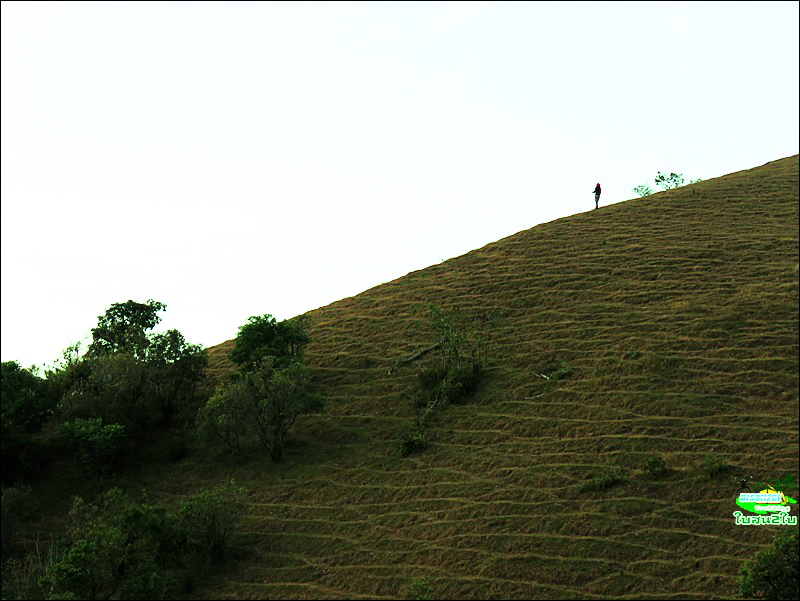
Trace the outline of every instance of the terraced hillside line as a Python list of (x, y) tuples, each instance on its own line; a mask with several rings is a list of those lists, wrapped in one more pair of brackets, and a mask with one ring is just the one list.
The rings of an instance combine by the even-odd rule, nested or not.
[[(435, 598), (670, 599), (737, 598), (736, 577), (742, 562), (770, 541), (775, 529), (733, 525), (735, 476), (748, 473), (763, 479), (798, 470), (798, 157), (794, 156), (748, 170), (546, 223), (309, 313), (311, 342), (306, 354), (315, 382), (329, 400), (327, 411), (299, 422), (284, 463), (273, 465), (254, 452), (244, 459), (187, 459), (171, 472), (150, 475), (152, 488), (180, 496), (224, 477), (236, 476), (251, 492), (242, 531), (251, 553), (195, 591), (204, 598), (402, 598), (414, 579), (426, 580)], [(476, 315), (494, 308), (504, 315), (493, 340), (488, 378), (470, 404), (448, 407), (430, 424), (431, 449), (405, 459), (398, 456), (398, 439), (413, 417), (403, 397), (428, 356), (389, 375), (389, 367), (437, 342), (427, 324), (430, 303)], [(231, 340), (211, 349), (211, 374), (218, 378), (229, 371)], [(643, 474), (646, 458), (660, 454), (671, 470), (660, 480)], [(707, 456), (732, 468), (727, 474), (708, 479), (701, 468)], [(618, 472), (623, 482), (589, 491), (588, 481)], [(548, 380), (539, 376), (550, 364), (569, 366), (568, 377)]]

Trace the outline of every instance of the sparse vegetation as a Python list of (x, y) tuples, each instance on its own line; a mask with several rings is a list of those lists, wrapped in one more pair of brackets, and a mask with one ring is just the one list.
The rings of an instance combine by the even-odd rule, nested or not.
[[(655, 186), (664, 190), (674, 189), (683, 185), (685, 181), (683, 175), (674, 172), (666, 173), (658, 172), (654, 179)], [(647, 184), (636, 186), (633, 190), (638, 196), (642, 197), (651, 195), (654, 191)], [(697, 183), (703, 180), (698, 178), (690, 181), (691, 184)]]
[(431, 349), (436, 351), (437, 358), (433, 365), (421, 368), (417, 375), (417, 385), (408, 396), (414, 415), (414, 428), (406, 432), (401, 442), (401, 456), (426, 449), (428, 445), (425, 431), (432, 416), (447, 405), (464, 403), (475, 394), (483, 377), (495, 316), (490, 314), (476, 327), (468, 322), (459, 310), (445, 311), (433, 304), (430, 308), (431, 316), (431, 328), (440, 342)]

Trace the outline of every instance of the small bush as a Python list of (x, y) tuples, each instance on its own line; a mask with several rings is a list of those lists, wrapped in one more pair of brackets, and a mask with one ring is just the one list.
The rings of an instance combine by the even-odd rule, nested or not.
[(413, 579), (409, 586), (406, 589), (404, 593), (404, 598), (410, 600), (416, 600), (423, 601), (431, 599), (432, 589), (428, 582), (424, 579)]
[(618, 484), (625, 482), (627, 478), (620, 467), (614, 466), (606, 472), (590, 479), (580, 487), (580, 492), (598, 492), (606, 490)]
[(659, 454), (648, 458), (644, 464), (644, 475), (646, 478), (655, 479), (663, 478), (669, 474), (670, 470), (667, 465), (665, 460)]
[(476, 392), (484, 373), (480, 366), (473, 365), (468, 367), (434, 367), (420, 371), (418, 378), (418, 389), (415, 399), (415, 404), (422, 407), (431, 405), (442, 406), (449, 404), (463, 404)]
[(711, 455), (705, 455), (701, 463), (701, 472), (707, 480), (716, 479), (729, 473), (732, 468), (720, 459)]
[(206, 490), (183, 503), (178, 510), (176, 529), (178, 536), (177, 542), (180, 548), (198, 559), (200, 564), (207, 566), (213, 561), (218, 561), (224, 558), (229, 549), (234, 532), (234, 527), (244, 508), (244, 489), (231, 483), (226, 485), (220, 485), (210, 490)]
[(402, 457), (406, 457), (416, 452), (420, 452), (426, 449), (429, 444), (425, 437), (423, 432), (418, 430), (410, 430), (402, 438), (400, 442), (400, 453)]
[(541, 365), (537, 371), (540, 376), (544, 376), (545, 379), (553, 381), (559, 381), (567, 379), (573, 375), (576, 370), (570, 365), (563, 361), (552, 358)]
[(2, 511), (4, 518), (7, 514), (13, 514), (24, 520), (27, 520), (35, 516), (39, 509), (40, 505), (39, 499), (35, 495), (32, 487), (28, 484), (19, 484), (2, 490)]

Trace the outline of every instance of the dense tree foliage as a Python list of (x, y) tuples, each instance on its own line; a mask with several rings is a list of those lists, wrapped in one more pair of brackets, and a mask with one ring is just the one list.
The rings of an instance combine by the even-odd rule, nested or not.
[(322, 407), (322, 398), (313, 393), (306, 368), (302, 364), (296, 363), (280, 369), (276, 367), (273, 357), (265, 357), (252, 371), (241, 374), (239, 378), (229, 384), (220, 386), (198, 414), (198, 422), (203, 431), (218, 438), (238, 452), (247, 442), (258, 440), (268, 451), (275, 462), (282, 458), (285, 438), (299, 415)]
[(98, 327), (93, 329), (93, 342), (85, 355), (69, 354), (60, 369), (52, 374), (52, 379), (59, 391), (61, 416), (65, 419), (84, 418), (100, 418), (107, 424), (121, 424), (131, 436), (162, 425), (190, 424), (198, 405), (197, 397), (207, 363), (206, 353), (200, 346), (187, 343), (180, 331), (172, 330), (162, 333), (147, 333), (161, 320), (157, 314), (165, 308), (163, 304), (151, 300), (146, 303), (127, 302), (113, 305), (99, 320)]
[(103, 315), (98, 317), (98, 326), (92, 329), (92, 336), (93, 340), (89, 349), (89, 355), (97, 355), (121, 352), (128, 352), (139, 358), (143, 358), (149, 343), (147, 332), (155, 327), (160, 321), (159, 313), (167, 308), (164, 304), (151, 299), (144, 303), (140, 303), (130, 300), (124, 303), (114, 303)]
[(127, 444), (127, 438), (124, 427), (119, 424), (104, 424), (100, 418), (86, 419), (77, 418), (73, 421), (62, 424), (62, 431), (67, 449), (73, 453), (82, 469), (92, 475), (105, 476), (122, 467), (124, 461)]
[(230, 352), (230, 359), (243, 370), (253, 370), (257, 364), (267, 357), (272, 357), (274, 367), (282, 368), (302, 360), (304, 350), (309, 341), (309, 337), (305, 330), (305, 324), (302, 318), (277, 322), (269, 313), (262, 316), (253, 316), (249, 318), (247, 323), (240, 327), (235, 343), (234, 349)]
[(798, 562), (800, 555), (800, 544), (797, 527), (784, 527), (776, 535), (768, 547), (759, 552), (745, 563), (741, 570), (739, 578), (740, 592), (744, 598), (753, 599), (780, 600), (793, 600), (800, 599), (800, 566)]
[[(210, 562), (224, 560), (232, 542), (236, 523), (241, 515), (244, 489), (230, 482), (207, 490), (185, 500), (172, 514), (163, 505), (150, 503), (145, 499), (135, 499), (115, 487), (103, 494), (97, 503), (90, 503), (77, 496), (73, 501), (68, 529), (53, 560), (45, 567), (38, 581), (41, 597), (52, 599), (143, 599), (161, 598), (177, 584), (176, 574), (182, 571), (193, 573), (206, 568)], [(4, 590), (4, 597), (31, 598), (22, 591)]]
[(2, 431), (0, 438), (2, 445), (2, 484), (9, 484), (22, 474), (27, 473), (36, 468), (36, 449), (31, 435), (38, 432), (55, 405), (46, 381), (31, 370), (22, 368), (16, 361), (2, 362), (0, 370), (0, 380), (1, 384), (0, 399)]

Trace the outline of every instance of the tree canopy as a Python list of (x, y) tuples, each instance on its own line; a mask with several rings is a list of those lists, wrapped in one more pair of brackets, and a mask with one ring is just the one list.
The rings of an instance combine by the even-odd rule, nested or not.
[(251, 371), (262, 361), (268, 357), (272, 357), (274, 366), (278, 368), (285, 367), (302, 360), (303, 352), (309, 341), (309, 337), (305, 330), (304, 321), (300, 318), (279, 322), (269, 314), (261, 316), (253, 316), (249, 318), (247, 323), (240, 326), (234, 348), (229, 355), (230, 359), (244, 371)]

